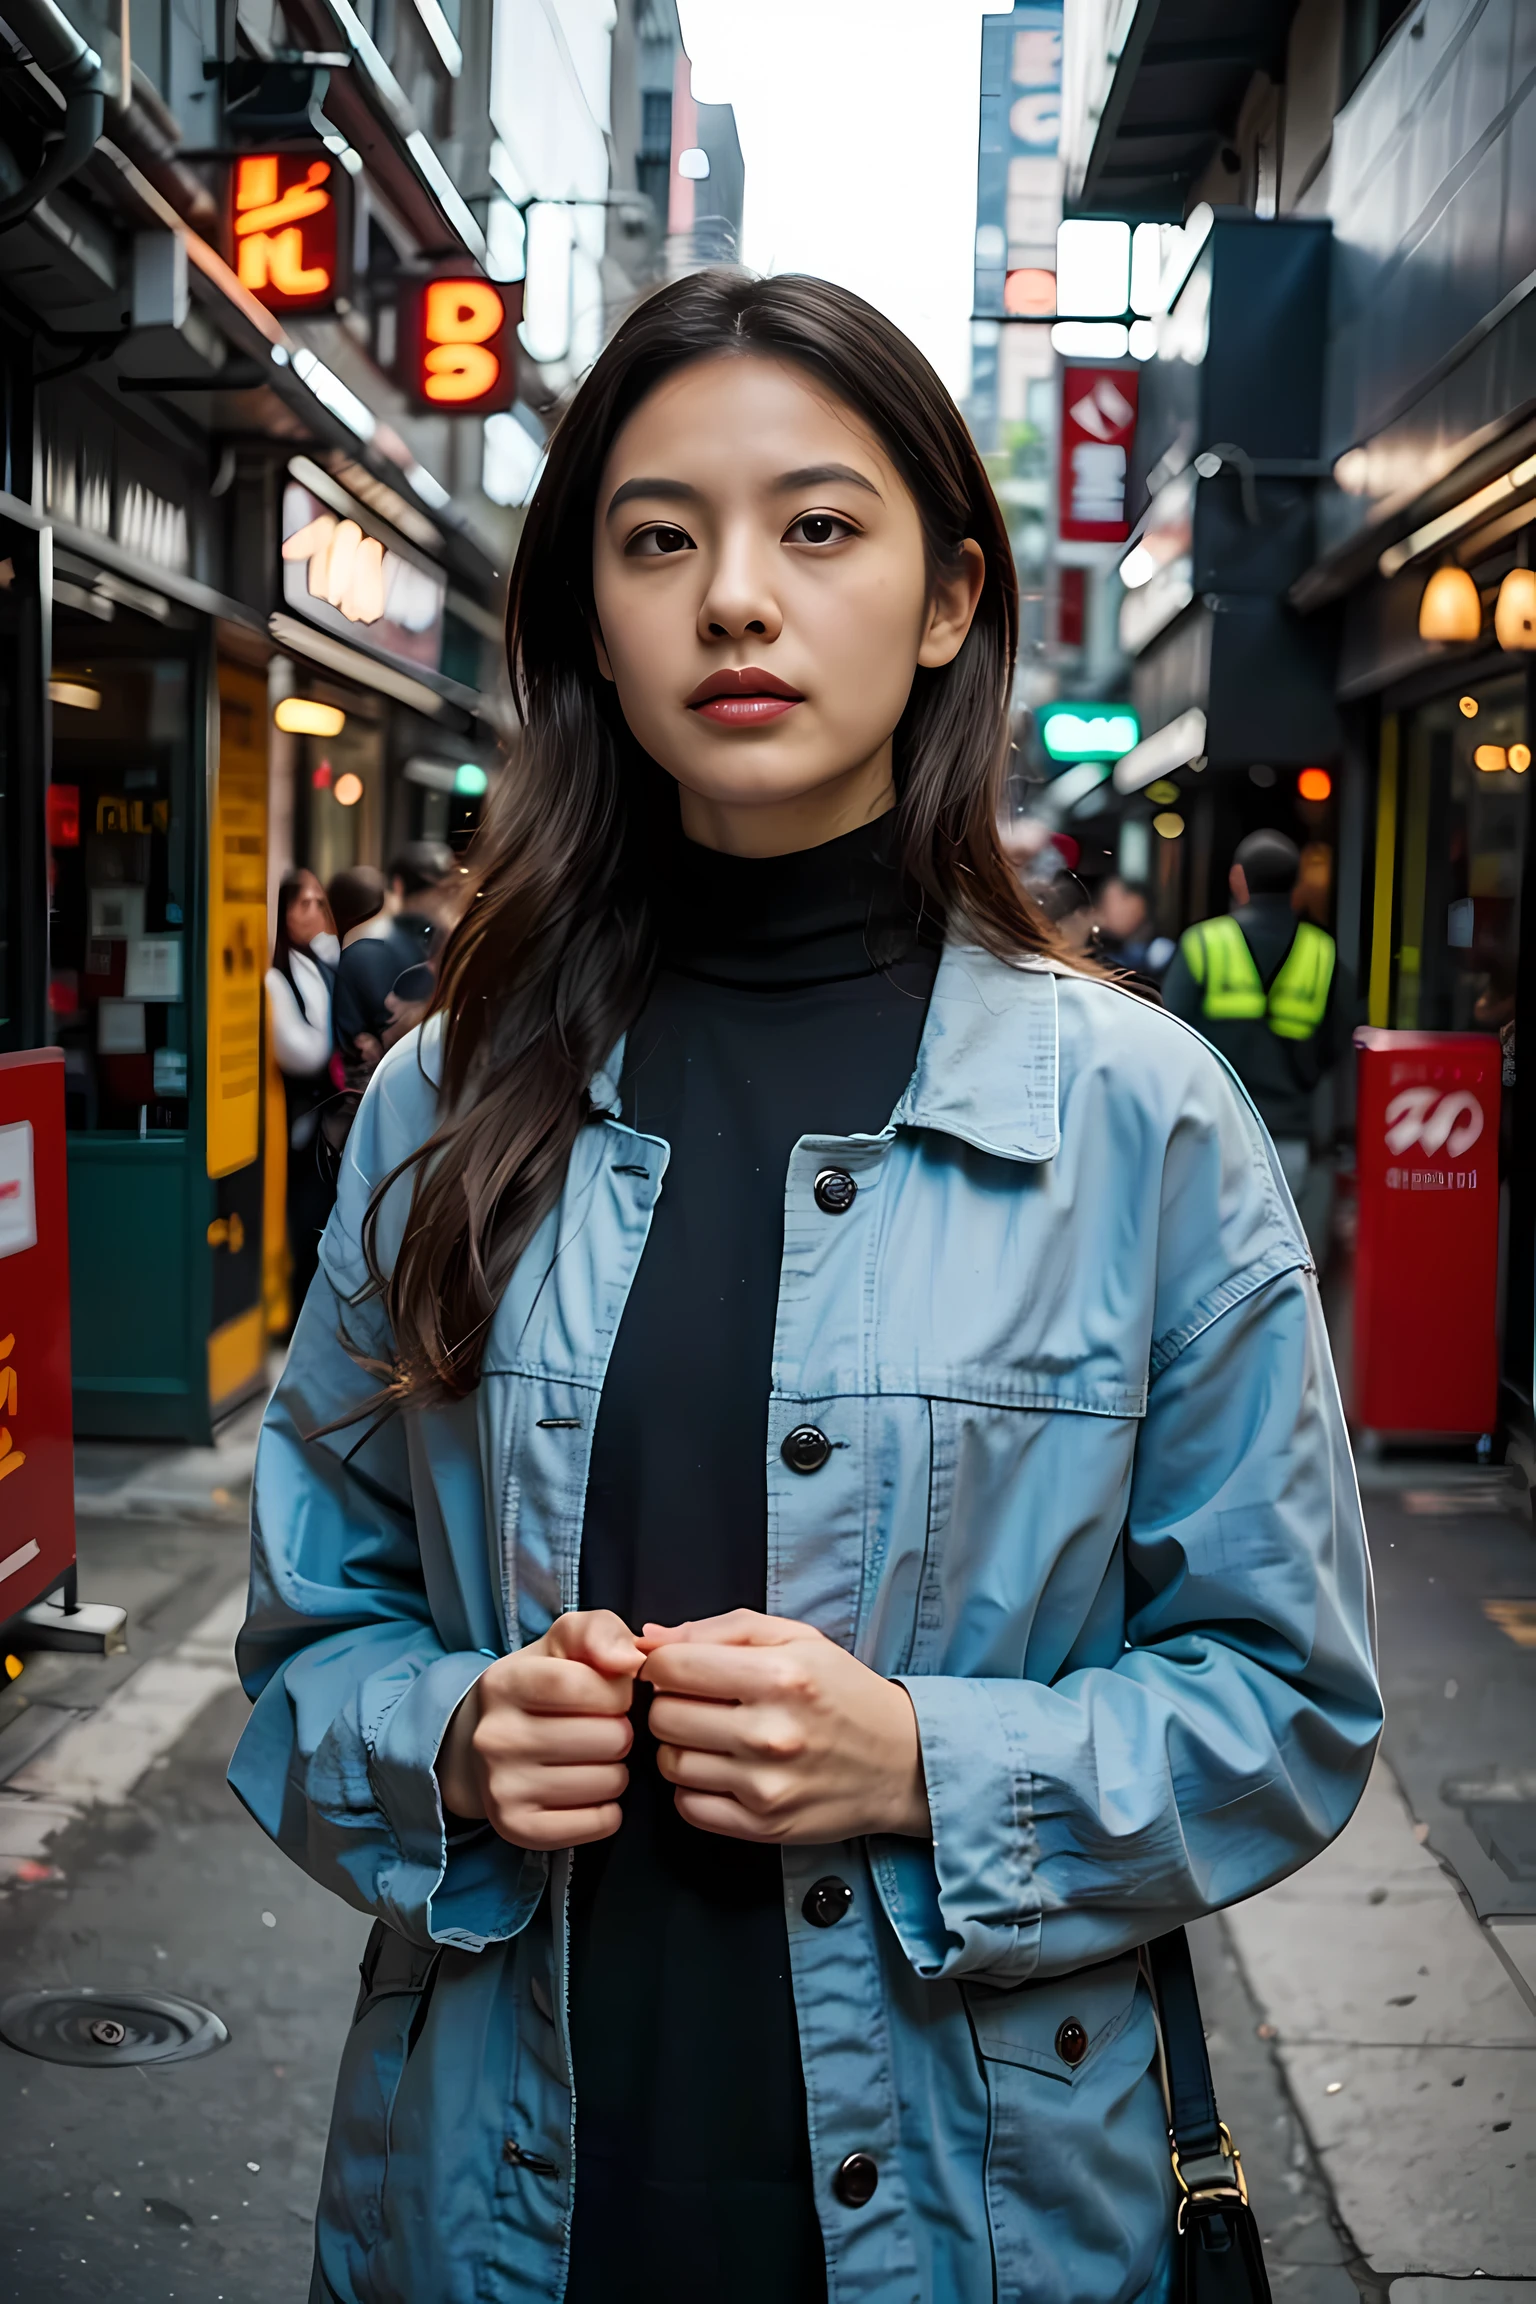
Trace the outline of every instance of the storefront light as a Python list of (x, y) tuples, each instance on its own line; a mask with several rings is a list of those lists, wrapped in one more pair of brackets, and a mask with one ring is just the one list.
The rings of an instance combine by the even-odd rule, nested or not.
[(1523, 774), (1529, 769), (1532, 756), (1530, 747), (1523, 743), (1515, 743), (1508, 748), (1508, 764), (1511, 770), (1518, 774)]
[(74, 709), (94, 712), (101, 710), (102, 694), (99, 687), (86, 681), (55, 676), (49, 680), (49, 697), (52, 704)]
[(1515, 568), (1505, 576), (1498, 592), (1494, 619), (1495, 633), (1499, 646), (1506, 651), (1515, 652), (1536, 650), (1536, 573), (1527, 568)]
[(1470, 720), (1476, 717), (1479, 709), (1477, 699), (1469, 695), (1462, 695), (1458, 700), (1458, 708), (1463, 717)]
[(1428, 641), (1451, 642), (1474, 640), (1480, 636), (1482, 623), (1481, 599), (1473, 579), (1465, 569), (1451, 565), (1438, 569), (1430, 578), (1420, 602), (1418, 625), (1419, 636)]
[(1332, 779), (1328, 771), (1320, 767), (1309, 767), (1302, 770), (1298, 778), (1298, 796), (1303, 801), (1316, 803), (1328, 800), (1332, 791)]
[(308, 698), (289, 697), (279, 700), (274, 711), (274, 721), (278, 729), (286, 733), (310, 735), (327, 738), (339, 735), (345, 726), (346, 714), (341, 708)]
[(1484, 773), (1501, 772), (1510, 765), (1509, 756), (1504, 747), (1492, 744), (1483, 744), (1476, 747), (1473, 754), (1474, 765)]
[(1144, 543), (1138, 541), (1120, 563), (1118, 572), (1123, 586), (1128, 590), (1138, 589), (1156, 575), (1160, 563)]
[(454, 771), (453, 785), (456, 795), (466, 798), (481, 798), (488, 789), (489, 777), (484, 767), (476, 763), (462, 763)]
[(1153, 828), (1163, 840), (1174, 840), (1180, 837), (1186, 828), (1183, 816), (1173, 811), (1164, 811), (1155, 815), (1152, 820)]
[(333, 798), (339, 806), (349, 808), (358, 804), (364, 796), (364, 786), (362, 778), (355, 771), (347, 771), (336, 779), (333, 789)]

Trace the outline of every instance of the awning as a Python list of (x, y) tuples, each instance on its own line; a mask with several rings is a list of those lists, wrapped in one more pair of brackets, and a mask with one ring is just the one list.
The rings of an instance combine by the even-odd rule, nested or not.
[(1287, 38), (1298, 0), (1139, 0), (1118, 56), (1101, 65), (1110, 75), (1082, 184), (1072, 197), (1074, 211), (1137, 219), (1182, 221), (1190, 189), (1220, 145), (1231, 137), (1253, 73), (1261, 70), (1282, 81)]

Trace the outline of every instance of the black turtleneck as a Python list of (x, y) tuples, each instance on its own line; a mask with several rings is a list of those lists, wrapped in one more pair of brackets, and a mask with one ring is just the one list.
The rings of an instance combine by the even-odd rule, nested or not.
[[(739, 859), (687, 844), (662, 920), (662, 969), (626, 1049), (621, 1088), (623, 1119), (671, 1146), (664, 1185), (614, 1347), (595, 1430), (579, 1577), (581, 1606), (614, 1608), (632, 1627), (765, 1606), (767, 1417), (788, 1155), (801, 1135), (878, 1132), (912, 1074), (940, 944), (904, 901), (884, 819), (816, 849), (771, 859)], [(694, 2293), (745, 2304), (811, 2304), (824, 2290), (777, 1850), (702, 1833), (681, 1822), (657, 1767), (641, 1689), (622, 1828), (612, 1840), (577, 1852), (571, 1914), (571, 2015), (577, 2106), (577, 2172), (569, 2304), (644, 2304)]]

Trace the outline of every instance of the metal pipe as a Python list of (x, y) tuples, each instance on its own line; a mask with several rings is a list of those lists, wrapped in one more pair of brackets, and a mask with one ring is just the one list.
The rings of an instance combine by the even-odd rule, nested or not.
[(30, 181), (0, 205), (0, 232), (6, 231), (29, 215), (43, 198), (85, 164), (102, 132), (105, 102), (105, 77), (102, 62), (51, 0), (0, 0), (0, 12), (7, 27), (64, 96), (64, 115), (61, 136), (46, 148), (41, 164)]

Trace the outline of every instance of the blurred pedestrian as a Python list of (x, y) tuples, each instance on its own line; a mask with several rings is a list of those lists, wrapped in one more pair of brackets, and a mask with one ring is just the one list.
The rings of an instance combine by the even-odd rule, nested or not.
[(333, 1001), (333, 1030), (348, 1093), (359, 1094), (398, 1031), (403, 1010), (421, 1006), (430, 995), (434, 946), (441, 941), (435, 891), (454, 873), (454, 856), (446, 843), (422, 839), (401, 850), (389, 864), (387, 880), (372, 872), (369, 879), (379, 881), (379, 905), (344, 938)]
[(278, 918), (272, 962), (266, 978), (269, 1020), (276, 1060), (283, 1078), (286, 1115), (286, 1215), (290, 1265), (288, 1294), (295, 1319), (316, 1270), (319, 1240), (335, 1198), (335, 1170), (319, 1138), (320, 1114), (331, 1093), (331, 997), (338, 947), (326, 894), (314, 872), (296, 866), (283, 874), (278, 891)]
[(1147, 888), (1111, 873), (1100, 885), (1095, 906), (1095, 939), (1093, 949), (1108, 965), (1134, 975), (1153, 985), (1159, 981), (1176, 951), (1172, 940), (1155, 932), (1152, 922), (1150, 900)]
[(1298, 914), (1294, 901), (1302, 859), (1297, 845), (1278, 830), (1250, 833), (1237, 847), (1229, 875), (1234, 910), (1187, 929), (1163, 982), (1164, 1005), (1200, 1030), (1231, 1063), (1270, 1131), (1293, 1197), (1302, 1199), (1311, 1162), (1314, 1093), (1350, 1043), (1353, 993), (1330, 932)]
[(852, 293), (820, 280), (702, 271), (643, 301), (600, 354), (553, 435), (510, 579), (511, 664), (526, 723), (518, 782), (487, 831), (429, 1023), (383, 1058), (354, 1127), (318, 1286), (266, 1421), (257, 1461), (251, 1610), (238, 1655), (255, 1710), (230, 1771), (241, 1798), (296, 1863), (376, 1919), (341, 2069), (317, 2215), (316, 2304), (560, 2296), (569, 2304), (817, 2304), (818, 2298), (1108, 2304), (1170, 2293), (1178, 2206), (1141, 1945), (1292, 1870), (1336, 1834), (1360, 1797), (1379, 1729), (1363, 1527), (1309, 1259), (1250, 1108), (1199, 1040), (1062, 948), (999, 851), (992, 798), (1013, 674), (1018, 585), (1005, 523), (962, 417), (917, 349)]

